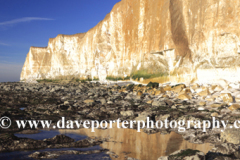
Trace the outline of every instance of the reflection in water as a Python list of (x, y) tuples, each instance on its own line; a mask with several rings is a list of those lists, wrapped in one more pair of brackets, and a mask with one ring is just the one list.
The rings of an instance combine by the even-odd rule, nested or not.
[[(40, 132), (35, 134), (17, 134), (19, 133), (13, 134), (16, 136), (22, 138), (28, 138), (38, 140), (43, 140), (48, 138), (52, 138), (57, 135), (59, 135), (59, 131), (57, 130), (40, 130)], [(80, 136), (76, 134), (72, 134), (68, 133), (69, 134), (64, 134), (67, 136), (74, 139), (75, 141), (82, 140), (88, 137), (84, 135)]]
[[(53, 159), (56, 160), (80, 160), (100, 160), (104, 159), (106, 160), (110, 159), (108, 155), (104, 153), (99, 153), (95, 154), (91, 154), (74, 155), (62, 155), (57, 158)], [(28, 157), (28, 156), (37, 151), (31, 150), (27, 151), (20, 151), (8, 152), (4, 152), (0, 153), (0, 159), (3, 160), (36, 160), (36, 159)], [(98, 146), (93, 146), (95, 147), (85, 148), (67, 148), (51, 149), (47, 149), (37, 150), (38, 152), (51, 151), (61, 151), (72, 150), (83, 151), (98, 150), (102, 148)]]
[[(82, 148), (50, 148), (38, 150), (17, 151), (11, 152), (4, 152), (0, 153), (0, 160), (6, 160), (4, 159), (11, 160), (35, 160), (32, 158), (28, 157), (28, 156), (36, 151), (40, 152), (49, 151), (57, 151), (76, 150), (85, 151), (98, 150), (103, 149), (99, 146), (92, 146), (94, 147)], [(62, 155), (57, 158), (54, 159), (57, 160), (66, 160), (64, 159), (73, 160), (79, 159), (84, 160), (90, 160), (88, 159), (95, 160), (106, 159), (106, 160), (111, 158), (108, 157), (110, 156), (105, 153), (96, 153), (98, 154), (94, 154), (70, 155)], [(58, 130), (49, 130), (51, 131), (44, 130), (40, 130), (42, 131), (36, 134), (15, 134), (15, 136), (22, 138), (29, 138), (37, 140), (42, 140), (47, 138), (51, 138), (55, 136), (60, 134)], [(67, 133), (61, 132), (63, 133), (67, 136), (72, 138), (76, 140), (75, 141), (81, 140), (87, 138), (87, 136), (85, 135), (81, 135), (74, 133)]]
[[(109, 129), (104, 130), (100, 129), (96, 129), (94, 133), (89, 129), (69, 130), (67, 131), (63, 130), (59, 132), (75, 133), (92, 137), (92, 136), (97, 137), (106, 138), (111, 137), (110, 141), (116, 141), (114, 142), (104, 142), (100, 147), (106, 148), (120, 156), (120, 157), (116, 159), (124, 159), (125, 154), (129, 152), (128, 156), (142, 160), (157, 160), (161, 156), (168, 155), (173, 152), (180, 149), (190, 149), (199, 150), (206, 153), (213, 148), (210, 143), (202, 144), (196, 144), (190, 143), (183, 139), (182, 136), (174, 132), (166, 135), (161, 135), (160, 133), (154, 134), (149, 135), (143, 132), (138, 132), (132, 129), (122, 129), (115, 128)], [(111, 158), (114, 159), (116, 158)]]

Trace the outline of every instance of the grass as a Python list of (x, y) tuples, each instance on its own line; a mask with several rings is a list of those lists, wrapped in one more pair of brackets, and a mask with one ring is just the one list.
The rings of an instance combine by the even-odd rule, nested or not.
[(60, 82), (60, 79), (40, 79), (42, 80), (37, 80), (38, 83), (43, 83), (50, 82), (55, 83)]
[[(37, 80), (38, 83), (58, 83), (65, 80), (61, 79), (40, 79), (42, 80)], [(68, 80), (70, 81), (83, 82), (83, 83), (87, 81), (92, 81), (92, 79), (88, 78), (88, 79), (73, 78), (72, 80)], [(97, 81), (100, 80), (98, 78), (94, 78), (93, 80)]]
[(133, 72), (130, 76), (131, 77), (134, 79), (140, 80), (140, 78), (148, 79), (153, 78), (165, 76), (168, 74), (163, 72), (164, 73), (157, 73), (153, 74), (149, 73), (147, 70), (140, 70), (138, 71)]
[(114, 81), (123, 80), (123, 78), (122, 77), (118, 77), (108, 76), (105, 78), (108, 80)]
[[(146, 70), (141, 70), (135, 71), (129, 76), (125, 77), (113, 76), (107, 76), (106, 79), (109, 80), (113, 81), (124, 80), (130, 80), (131, 78), (135, 80), (140, 80), (140, 78), (147, 79), (155, 78), (160, 77), (167, 76), (168, 74), (164, 72), (154, 73), (154, 74), (149, 72), (145, 69)], [(42, 79), (36, 81), (39, 83), (57, 83), (63, 81), (61, 80), (65, 80), (61, 77), (57, 79)], [(92, 81), (92, 80), (91, 78), (85, 79), (75, 78), (71, 78), (73, 79), (69, 81), (73, 81), (80, 82)], [(94, 78), (93, 80), (98, 81), (99, 80), (98, 78)], [(66, 80), (66, 77), (65, 78)]]
[(149, 82), (147, 85), (147, 87), (156, 88), (160, 87), (159, 86), (159, 83), (155, 82)]
[(126, 78), (120, 77), (107, 76), (106, 79), (109, 80), (113, 81), (124, 80), (129, 80), (131, 78), (129, 76), (125, 77)]

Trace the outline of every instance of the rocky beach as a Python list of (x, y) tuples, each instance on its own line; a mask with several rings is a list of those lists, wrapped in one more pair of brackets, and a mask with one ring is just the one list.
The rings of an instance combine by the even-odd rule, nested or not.
[[(155, 134), (168, 135), (174, 132), (178, 134), (185, 140), (191, 143), (198, 144), (213, 144), (206, 153), (189, 148), (185, 150), (172, 150), (177, 151), (166, 157), (160, 157), (166, 155), (159, 155), (159, 159), (171, 159), (175, 156), (179, 159), (213, 159), (235, 159), (239, 158), (239, 147), (240, 138), (238, 130), (230, 128), (236, 120), (239, 120), (240, 114), (238, 96), (240, 91), (239, 87), (239, 83), (229, 83), (220, 80), (219, 84), (201, 84), (195, 83), (189, 84), (177, 83), (179, 84), (165, 83), (161, 84), (157, 83), (150, 83), (146, 85), (127, 82), (122, 82), (110, 84), (102, 84), (98, 82), (79, 82), (71, 81), (63, 83), (46, 82), (36, 83), (0, 83), (0, 113), (1, 117), (8, 116), (12, 121), (12, 126), (8, 129), (1, 129), (1, 141), (0, 152), (7, 152), (33, 150), (38, 150), (48, 148), (84, 148), (92, 146), (97, 146), (105, 142), (114, 141), (121, 143), (110, 137), (99, 137), (89, 134), (92, 139), (85, 139), (74, 142), (74, 140), (62, 134), (42, 140), (37, 140), (26, 138), (21, 138), (14, 135), (19, 133), (24, 134), (34, 134), (43, 129), (40, 124), (38, 130), (32, 130), (29, 125), (24, 129), (18, 129), (17, 125), (13, 120), (51, 120), (55, 123), (63, 117), (70, 120), (105, 120), (107, 121), (120, 119), (129, 121), (132, 120), (141, 120), (147, 123), (147, 116), (154, 122), (160, 120), (164, 121), (167, 117), (168, 121), (175, 120), (198, 120), (202, 122), (207, 120), (211, 121), (214, 116), (219, 121), (224, 120), (229, 122), (225, 129), (220, 123), (220, 128), (207, 127), (204, 133), (201, 128), (196, 128), (193, 123), (185, 132), (181, 132), (176, 128), (143, 128), (142, 131), (147, 137)], [(73, 154), (95, 154), (103, 152), (107, 154), (112, 158), (119, 156), (110, 149), (103, 148), (92, 151), (76, 151), (72, 150), (62, 151), (49, 151), (32, 153), (29, 157), (36, 158), (55, 158), (60, 155)], [(77, 133), (79, 128), (69, 129)], [(136, 125), (130, 130), (137, 130)], [(130, 158), (125, 155), (125, 159)], [(136, 135), (140, 133), (135, 132)]]

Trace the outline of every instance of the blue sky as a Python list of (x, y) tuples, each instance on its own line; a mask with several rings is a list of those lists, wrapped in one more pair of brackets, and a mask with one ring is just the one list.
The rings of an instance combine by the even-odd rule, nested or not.
[(45, 47), (48, 43), (48, 39), (55, 37), (59, 34), (73, 34), (86, 32), (93, 27), (100, 21), (103, 20), (107, 13), (109, 13), (114, 5), (121, 0), (0, 0), (0, 82), (13, 81), (19, 81), (21, 70), (30, 47), (31, 46)]

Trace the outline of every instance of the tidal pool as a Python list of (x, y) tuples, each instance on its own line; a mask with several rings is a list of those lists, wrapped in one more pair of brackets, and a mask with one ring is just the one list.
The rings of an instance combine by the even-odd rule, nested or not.
[[(53, 149), (49, 149), (37, 150), (39, 151), (62, 150), (91, 150), (105, 148), (115, 153), (120, 157), (117, 158), (111, 157), (112, 160), (123, 159), (127, 154), (127, 156), (135, 158), (142, 160), (157, 160), (161, 156), (168, 155), (177, 150), (182, 149), (190, 149), (199, 150), (206, 153), (214, 147), (210, 143), (201, 144), (196, 144), (190, 143), (182, 138), (182, 136), (174, 132), (165, 135), (158, 133), (149, 135), (143, 132), (137, 132), (137, 130), (130, 129), (126, 129), (114, 127), (115, 128), (102, 130), (103, 129), (95, 129), (95, 132), (91, 132), (91, 129), (84, 129), (86, 128), (75, 130), (53, 130), (49, 131), (43, 130), (39, 133), (35, 134), (15, 134), (16, 136), (30, 138), (40, 140), (47, 138), (51, 138), (59, 134), (65, 134), (65, 135), (75, 139), (77, 141), (89, 137), (110, 138), (109, 141), (111, 142), (105, 142), (99, 146), (97, 146), (86, 148), (67, 148)], [(31, 151), (24, 151), (6, 152), (0, 153), (0, 159), (8, 159), (12, 160), (21, 159), (33, 159), (28, 157), (28, 155), (36, 151)], [(64, 155), (57, 158), (58, 159), (79, 159), (79, 158), (83, 160), (88, 159), (96, 160), (104, 158), (106, 159), (110, 159), (110, 157), (104, 153), (99, 154), (83, 155)]]
[(131, 129), (125, 129), (115, 127), (111, 129), (96, 129), (95, 132), (91, 132), (91, 129), (85, 129), (85, 128), (77, 130), (61, 130), (60, 133), (73, 133), (90, 137), (110, 138), (109, 142), (105, 142), (100, 146), (109, 150), (116, 153), (119, 157), (117, 158), (111, 157), (113, 160), (118, 159), (123, 159), (126, 155), (130, 157), (135, 158), (142, 160), (157, 160), (161, 156), (168, 155), (180, 149), (187, 149), (200, 150), (206, 154), (209, 150), (213, 148), (212, 144), (208, 143), (202, 144), (197, 144), (191, 143), (183, 139), (181, 135), (174, 132), (164, 135), (159, 133), (153, 134), (147, 134), (143, 132), (137, 132), (137, 130)]
[[(73, 150), (87, 151), (94, 150), (98, 150), (103, 149), (99, 146), (92, 146), (94, 147), (82, 148), (70, 148), (48, 149), (32, 150), (24, 151), (4, 152), (0, 153), (0, 160), (6, 160), (4, 159), (11, 160), (36, 160), (27, 156), (37, 151), (41, 152), (48, 151), (54, 151)], [(57, 130), (48, 130), (50, 131), (45, 130), (41, 130), (41, 132), (34, 134), (15, 134), (15, 136), (25, 138), (29, 138), (38, 140), (42, 140), (47, 138), (51, 138), (55, 136), (60, 134), (64, 134), (74, 139), (75, 139), (75, 141), (81, 140), (87, 138), (87, 136), (74, 133), (64, 133), (66, 132), (59, 133), (59, 131)], [(107, 154), (103, 152), (101, 153), (96, 154), (70, 155), (62, 155), (55, 159), (56, 160), (66, 160), (64, 159), (73, 160), (79, 159), (84, 160), (90, 160), (88, 159), (95, 160), (100, 160), (104, 158), (107, 160), (111, 158)]]

